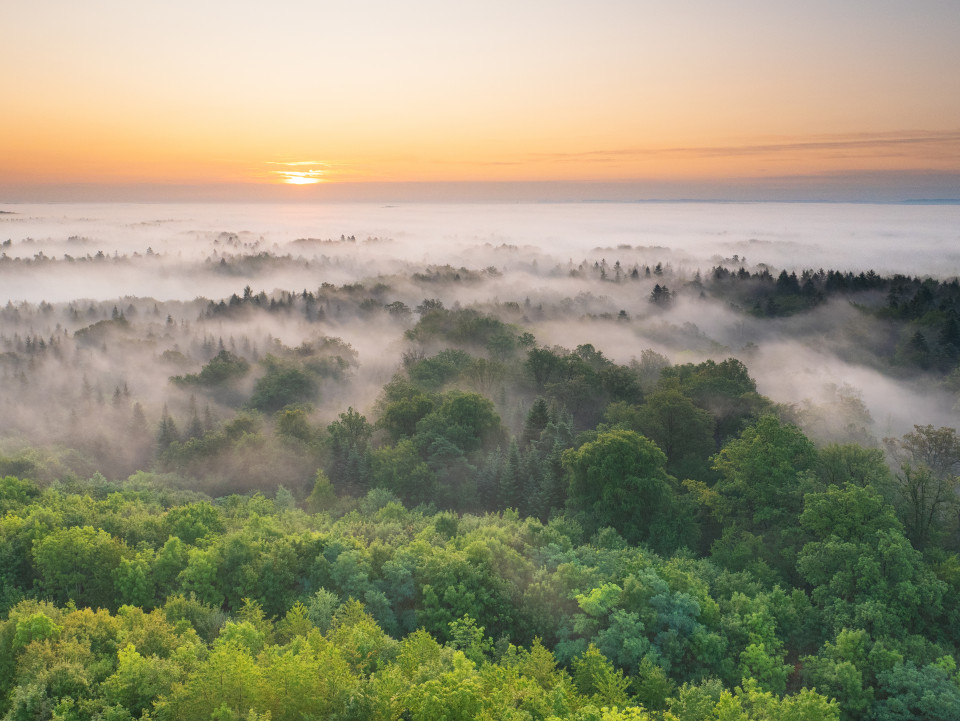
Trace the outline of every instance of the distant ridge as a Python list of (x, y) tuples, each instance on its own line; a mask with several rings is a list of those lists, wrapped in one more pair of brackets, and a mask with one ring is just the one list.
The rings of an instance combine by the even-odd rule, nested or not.
[(796, 199), (750, 198), (739, 199), (719, 198), (651, 198), (645, 199), (620, 200), (616, 199), (584, 199), (576, 201), (562, 200), (544, 200), (535, 202), (564, 204), (573, 203), (596, 204), (758, 204), (817, 204), (852, 205), (960, 205), (960, 198), (936, 199), (894, 199), (890, 200), (876, 199)]
[(900, 204), (909, 205), (960, 205), (960, 199), (916, 199), (914, 200), (907, 200), (899, 201)]

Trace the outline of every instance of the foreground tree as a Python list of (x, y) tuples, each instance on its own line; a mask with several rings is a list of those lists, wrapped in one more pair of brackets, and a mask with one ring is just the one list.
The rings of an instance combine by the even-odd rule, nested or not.
[(647, 543), (659, 550), (669, 550), (681, 544), (688, 532), (674, 500), (676, 481), (665, 471), (666, 455), (650, 440), (632, 430), (611, 430), (598, 435), (595, 440), (564, 452), (561, 459), (570, 477), (568, 505), (590, 532), (609, 525), (631, 543)]
[(917, 425), (900, 439), (885, 439), (885, 445), (895, 464), (900, 465), (894, 483), (898, 497), (896, 505), (908, 536), (916, 548), (924, 550), (934, 538), (939, 539), (957, 529), (957, 513), (960, 508), (960, 478), (956, 475), (960, 467), (960, 438), (953, 428)]

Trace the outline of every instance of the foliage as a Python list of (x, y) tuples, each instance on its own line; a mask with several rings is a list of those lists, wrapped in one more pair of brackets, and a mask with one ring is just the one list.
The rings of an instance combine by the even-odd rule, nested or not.
[(661, 551), (677, 547), (683, 539), (683, 529), (676, 527), (684, 520), (676, 518), (672, 492), (676, 483), (665, 471), (666, 457), (652, 441), (632, 431), (613, 430), (599, 434), (595, 440), (563, 453), (563, 464), (570, 474), (568, 501), (569, 508), (580, 516), (588, 532), (609, 526), (617, 530), (629, 543), (645, 542)]
[[(674, 365), (651, 350), (629, 366), (615, 363), (594, 346), (542, 347), (517, 324), (537, 307), (503, 303), (501, 317), (432, 300), (419, 304), (402, 365), (369, 411), (339, 404), (351, 396), (343, 381), (357, 354), (340, 340), (325, 338), (288, 349), (273, 338), (262, 361), (254, 348), (208, 338), (189, 355), (211, 359), (197, 374), (178, 376), (168, 390), (188, 387), (212, 402), (201, 416), (194, 398), (152, 410), (129, 414), (119, 382), (109, 413), (138, 427), (119, 441), (137, 449), (128, 462), (149, 472), (100, 475), (87, 457), (16, 447), (1, 458), (0, 532), (0, 717), (68, 719), (289, 718), (684, 719), (955, 718), (960, 708), (956, 659), (960, 654), (960, 566), (957, 518), (958, 445), (955, 429), (921, 426), (880, 448), (847, 443), (819, 448), (785, 417), (804, 418), (761, 397), (744, 363), (732, 358)], [(377, 287), (331, 288), (274, 298), (248, 291), (215, 314), (304, 311), (312, 323), (339, 304), (411, 326), (407, 303), (388, 298), (386, 281)], [(772, 314), (800, 313), (846, 282), (877, 291), (887, 279), (832, 274), (767, 277), (717, 278), (772, 302)], [(929, 294), (948, 300), (945, 289), (919, 284), (914, 300), (904, 300), (912, 281), (902, 283), (889, 313), (917, 325)], [(954, 334), (948, 321), (927, 319), (945, 333), (924, 332), (930, 369), (943, 360)], [(117, 320), (83, 334), (83, 351), (130, 332)], [(434, 269), (421, 282), (480, 282), (464, 269)], [(253, 379), (259, 371), (246, 412), (233, 410)], [(169, 349), (163, 362), (183, 368), (188, 357)], [(663, 303), (687, 290), (672, 278)], [(39, 341), (30, 340), (30, 353), (42, 360)], [(96, 390), (82, 389), (94, 411)]]

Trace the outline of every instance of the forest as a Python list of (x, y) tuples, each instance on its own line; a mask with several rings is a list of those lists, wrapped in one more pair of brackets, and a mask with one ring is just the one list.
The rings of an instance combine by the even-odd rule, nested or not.
[[(726, 251), (697, 261), (660, 245), (604, 244), (563, 260), (541, 249), (482, 241), (461, 252), (462, 263), (421, 262), (385, 236), (298, 237), (272, 243), (254, 234), (219, 230), (193, 234), (191, 246), (167, 247), (154, 223), (129, 246), (74, 235), (8, 240), (0, 246), (0, 280), (71, 278), (60, 295), (7, 300), (0, 318), (0, 719), (80, 720), (433, 719), (703, 721), (956, 719), (960, 717), (960, 443), (953, 421), (960, 401), (960, 284), (956, 278), (858, 268), (780, 267)], [(149, 285), (186, 277), (189, 288), (177, 294), (96, 294), (93, 290), (111, 276)]]

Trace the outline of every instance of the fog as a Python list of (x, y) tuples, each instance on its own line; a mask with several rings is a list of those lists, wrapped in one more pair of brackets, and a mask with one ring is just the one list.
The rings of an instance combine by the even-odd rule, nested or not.
[[(202, 413), (221, 421), (232, 417), (238, 404), (216, 393), (171, 382), (170, 377), (197, 373), (222, 348), (245, 358), (258, 368), (230, 393), (247, 398), (267, 354), (284, 357), (340, 339), (345, 373), (322, 380), (310, 418), (324, 424), (351, 405), (373, 416), (377, 397), (412, 346), (403, 333), (417, 322), (417, 305), (432, 297), (450, 308), (471, 307), (530, 332), (543, 347), (590, 344), (621, 365), (652, 349), (676, 364), (736, 356), (745, 362), (762, 393), (791, 408), (810, 435), (821, 442), (844, 439), (840, 428), (855, 426), (874, 440), (907, 431), (915, 424), (956, 425), (953, 402), (938, 375), (883, 363), (883, 354), (905, 345), (882, 319), (855, 306), (849, 298), (833, 297), (805, 311), (769, 317), (700, 289), (715, 266), (753, 273), (826, 269), (951, 279), (960, 274), (960, 206), (742, 203), (612, 203), (608, 204), (305, 205), (105, 204), (0, 205), (0, 452), (12, 453), (34, 445), (87, 449), (92, 470), (112, 447), (117, 475), (148, 461), (154, 430), (165, 410), (181, 424)], [(131, 437), (131, 405), (139, 404), (149, 425), (140, 438)], [(651, 304), (651, 292), (660, 284), (674, 293), (669, 303)], [(856, 303), (881, 307), (884, 297), (858, 294)], [(86, 468), (61, 456), (47, 461)], [(245, 295), (262, 300), (231, 307)], [(316, 307), (297, 295), (307, 291)]]
[[(3, 300), (57, 302), (82, 297), (102, 299), (132, 295), (163, 300), (221, 296), (234, 291), (236, 278), (212, 269), (222, 256), (254, 256), (266, 252), (289, 260), (258, 272), (260, 287), (296, 288), (303, 281), (322, 279), (337, 284), (427, 265), (516, 268), (535, 262), (542, 273), (552, 264), (619, 255), (622, 260), (653, 258), (690, 272), (711, 267), (717, 259), (734, 257), (785, 269), (831, 267), (837, 269), (951, 277), (960, 273), (960, 206), (950, 205), (727, 203), (588, 203), (580, 204), (321, 205), (92, 204), (0, 205), (0, 241), (10, 241), (0, 251), (8, 258), (21, 260), (14, 273), (2, 269)], [(355, 243), (338, 243), (341, 236), (357, 238)], [(310, 269), (291, 261), (311, 261)], [(150, 248), (159, 258), (145, 255)]]

